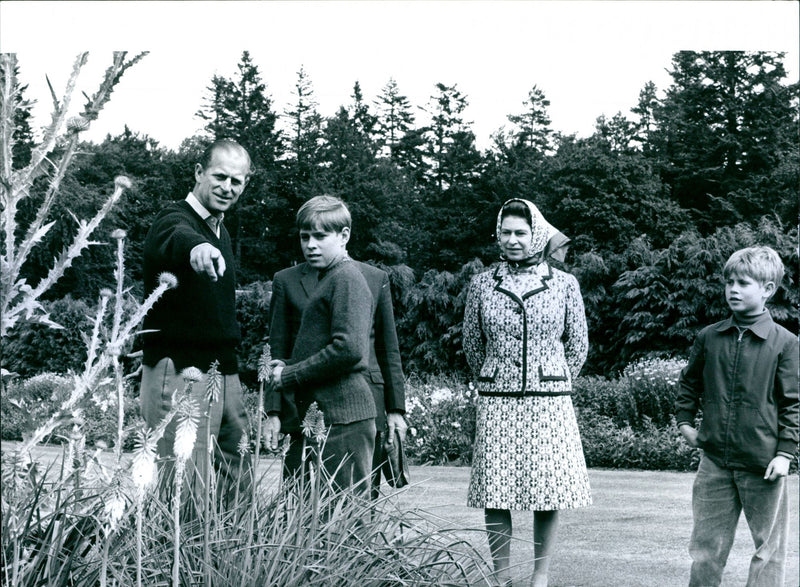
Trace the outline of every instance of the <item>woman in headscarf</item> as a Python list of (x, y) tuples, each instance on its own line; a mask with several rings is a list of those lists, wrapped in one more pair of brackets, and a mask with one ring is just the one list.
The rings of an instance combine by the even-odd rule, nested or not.
[(498, 215), (497, 236), (502, 262), (473, 278), (468, 291), (463, 328), (463, 342), (466, 358), (473, 373), (478, 394), (476, 438), (468, 497), (468, 507), (484, 508), (487, 531), (497, 579), (503, 585), (510, 585), (510, 542), (512, 534), (511, 510), (533, 511), (535, 554), (533, 586), (545, 587), (557, 529), (559, 510), (591, 505), (591, 497), (586, 465), (571, 398), (572, 383), (587, 357), (588, 337), (583, 303), (576, 277), (550, 266), (548, 257), (563, 261), (569, 239), (550, 225), (531, 202), (519, 198), (506, 201)]

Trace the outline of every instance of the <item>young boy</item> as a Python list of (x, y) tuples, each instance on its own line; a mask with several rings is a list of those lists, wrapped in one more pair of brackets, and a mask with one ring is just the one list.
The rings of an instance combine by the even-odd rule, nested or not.
[[(694, 525), (689, 548), (692, 559), (690, 586), (719, 586), (741, 512), (743, 508), (756, 548), (750, 566), (747, 587), (784, 585), (789, 518), (786, 479), (790, 463), (796, 457), (798, 444), (798, 339), (794, 334), (774, 323), (765, 305), (780, 285), (784, 272), (783, 264), (775, 251), (768, 247), (752, 247), (736, 251), (724, 266), (725, 296), (733, 316), (701, 330), (694, 344), (688, 364), (681, 374), (679, 395), (676, 401), (676, 422), (688, 444), (703, 449), (703, 454), (693, 487), (693, 511)], [(702, 406), (703, 416), (699, 432), (693, 427), (695, 415)]]
[[(372, 468), (376, 410), (371, 389), (367, 381), (370, 333), (376, 308), (367, 281), (345, 250), (351, 231), (351, 215), (341, 199), (323, 195), (310, 199), (298, 210), (297, 221), (302, 251), (307, 263), (316, 270), (318, 279), (302, 312), (298, 331), (289, 357), (275, 356), (271, 378), (272, 391), (266, 402), (268, 421), (266, 436), (269, 447), (276, 448), (282, 420), (302, 421), (309, 406), (316, 401), (329, 429), (322, 455), (325, 468), (339, 488), (354, 488), (359, 493), (366, 491)], [(301, 282), (286, 287), (304, 287)]]

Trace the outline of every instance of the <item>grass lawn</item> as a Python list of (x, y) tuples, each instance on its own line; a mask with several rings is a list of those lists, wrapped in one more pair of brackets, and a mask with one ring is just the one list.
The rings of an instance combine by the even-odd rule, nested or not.
[[(688, 584), (689, 557), (687, 547), (691, 526), (691, 489), (694, 473), (655, 472), (589, 469), (594, 501), (593, 507), (562, 512), (559, 543), (551, 568), (551, 586), (632, 587), (680, 587)], [(469, 472), (468, 467), (411, 467), (412, 485), (399, 491), (383, 486), (390, 501), (403, 508), (419, 510), (442, 526), (453, 529), (489, 556), (481, 511), (465, 507)], [(512, 562), (517, 580), (525, 578), (533, 569), (532, 514), (516, 511), (513, 515), (515, 540), (512, 546)], [(724, 577), (723, 586), (744, 585), (752, 549), (752, 542), (745, 522), (742, 517)], [(798, 543), (798, 476), (790, 477), (790, 541), (786, 587), (800, 587)], [(51, 462), (60, 456), (62, 449), (55, 447), (37, 447), (38, 456), (42, 462)], [(264, 470), (268, 480), (278, 473), (277, 461), (263, 458), (259, 468)], [(3, 442), (2, 450), (11, 450), (16, 443)]]
[[(694, 473), (685, 473), (589, 469), (594, 502), (592, 507), (562, 512), (558, 547), (551, 568), (551, 586), (634, 587), (677, 587), (687, 585), (690, 561), (687, 547), (692, 524), (691, 491)], [(467, 467), (411, 467), (413, 486), (399, 492), (396, 498), (402, 506), (424, 509), (452, 527), (478, 529), (463, 535), (489, 555), (483, 528), (483, 511), (465, 507), (469, 472)], [(512, 546), (512, 564), (517, 578), (527, 577), (532, 570), (533, 551), (532, 536), (532, 513), (514, 512), (513, 517), (515, 541)], [(745, 585), (752, 548), (752, 540), (742, 515), (722, 585), (731, 586)], [(798, 476), (790, 477), (790, 541), (786, 587), (800, 586), (798, 556)]]

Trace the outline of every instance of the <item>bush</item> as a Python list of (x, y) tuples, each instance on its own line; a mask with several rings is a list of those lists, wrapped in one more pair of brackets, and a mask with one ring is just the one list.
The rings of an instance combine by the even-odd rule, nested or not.
[(587, 466), (594, 467), (689, 471), (696, 470), (700, 456), (700, 451), (689, 447), (683, 439), (676, 427), (673, 419), (670, 425), (660, 428), (655, 426), (645, 417), (641, 431), (635, 431), (629, 426), (619, 427), (608, 417), (584, 408), (576, 411)]
[(3, 341), (2, 360), (4, 368), (23, 377), (30, 377), (42, 372), (63, 373), (70, 371), (80, 371), (86, 359), (86, 346), (81, 334), (91, 329), (90, 308), (84, 301), (74, 299), (69, 295), (61, 299), (43, 303), (45, 311), (49, 313), (51, 320), (64, 327), (60, 329), (54, 329), (42, 324), (23, 322), (11, 332)]
[[(72, 377), (49, 372), (34, 376), (29, 379), (12, 381), (0, 398), (0, 437), (4, 440), (23, 440), (51, 416), (54, 406), (62, 405), (69, 397), (73, 389), (74, 381)], [(102, 385), (90, 396), (82, 399), (77, 405), (81, 413), (82, 430), (89, 446), (105, 443), (109, 448), (117, 443), (117, 420), (116, 395), (113, 385), (109, 382)], [(140, 419), (136, 385), (128, 384), (125, 391), (125, 403), (124, 426), (129, 427)], [(56, 428), (50, 440), (60, 442), (68, 437), (73, 423), (65, 423)], [(129, 449), (133, 448), (132, 438), (127, 437), (122, 448)]]
[(0, 423), (1, 436), (3, 440), (21, 440), (35, 429), (52, 413), (54, 405), (60, 405), (69, 395), (72, 382), (70, 378), (54, 373), (43, 373), (26, 380), (15, 380), (9, 383), (6, 391), (2, 395), (2, 411)]
[(250, 385), (254, 384), (257, 376), (258, 360), (261, 355), (268, 336), (269, 328), (269, 309), (272, 292), (271, 282), (253, 282), (238, 290), (236, 297), (237, 319), (240, 325), (242, 334), (242, 341), (239, 349), (241, 378)]
[(409, 425), (406, 446), (407, 457), (415, 464), (452, 464), (467, 465), (471, 464), (475, 430), (475, 406), (477, 395), (472, 386), (453, 375), (440, 375), (423, 377), (411, 376), (406, 383), (406, 415)]
[(590, 410), (598, 415), (610, 418), (617, 427), (629, 427), (637, 431), (643, 431), (653, 424), (661, 428), (669, 424), (678, 390), (678, 378), (681, 370), (685, 365), (684, 361), (673, 359), (650, 358), (634, 362), (626, 367), (619, 379), (611, 380), (599, 376), (579, 377), (574, 383), (574, 391), (573, 400), (576, 407)]

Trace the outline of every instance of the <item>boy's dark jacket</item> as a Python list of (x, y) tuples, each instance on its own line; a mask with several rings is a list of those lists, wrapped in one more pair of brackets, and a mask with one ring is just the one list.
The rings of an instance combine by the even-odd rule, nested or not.
[(698, 442), (705, 454), (719, 465), (727, 468), (749, 470), (762, 473), (778, 452), (796, 456), (798, 445), (798, 337), (774, 322), (768, 311), (740, 334), (732, 317), (704, 328), (699, 334), (693, 346), (688, 364), (681, 374), (679, 395), (676, 401), (676, 422), (693, 424), (699, 408), (703, 411), (702, 423), (699, 430)]

